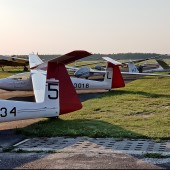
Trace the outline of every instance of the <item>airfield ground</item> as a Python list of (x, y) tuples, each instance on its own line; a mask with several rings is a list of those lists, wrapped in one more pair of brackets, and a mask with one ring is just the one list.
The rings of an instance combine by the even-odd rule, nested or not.
[[(108, 93), (106, 90), (86, 91), (78, 92), (81, 100), (83, 103), (83, 109), (77, 112), (62, 116), (59, 120), (34, 119), (0, 123), (0, 168), (3, 169), (15, 168), (20, 169), (26, 168), (45, 169), (53, 168), (70, 169), (101, 169), (155, 169), (170, 168), (170, 163), (169, 152), (165, 153), (169, 155), (162, 159), (158, 159), (163, 155), (159, 154), (152, 155), (155, 159), (149, 157), (145, 158), (143, 154), (116, 153), (107, 151), (107, 152), (101, 150), (89, 151), (89, 143), (85, 146), (84, 150), (79, 149), (72, 151), (68, 150), (64, 151), (63, 150), (59, 151), (50, 150), (47, 152), (36, 151), (20, 150), (18, 152), (14, 152), (15, 144), (28, 138), (32, 139), (32, 137), (39, 136), (43, 136), (48, 140), (47, 136), (70, 136), (74, 138), (78, 136), (102, 137), (103, 138), (110, 137), (113, 139), (115, 137), (120, 139), (120, 141), (126, 138), (132, 139), (147, 138), (152, 142), (161, 142), (165, 145), (168, 152), (170, 147), (169, 141), (170, 139), (170, 119), (169, 114), (170, 100), (170, 78), (146, 78), (128, 84), (126, 88), (114, 90)], [(26, 101), (34, 101), (33, 92), (21, 92), (15, 91), (9, 92), (4, 90), (0, 90), (0, 98), (2, 99)]]
[[(37, 150), (33, 151), (23, 150), (13, 151), (15, 144), (28, 138), (28, 137), (20, 134), (16, 134), (16, 128), (23, 128), (31, 125), (32, 124), (37, 123), (44, 119), (34, 119), (30, 120), (25, 120), (9, 122), (4, 123), (0, 123), (0, 159), (0, 169), (14, 169), (12, 168), (21, 169), (25, 168), (27, 169), (50, 169), (48, 168), (57, 169), (118, 169), (170, 169), (170, 160), (169, 156), (162, 159), (145, 158), (143, 154), (133, 154), (125, 153), (113, 152), (107, 149), (103, 150), (99, 149), (89, 150), (89, 141), (87, 141), (88, 147), (83, 145), (81, 149), (69, 150), (66, 149), (58, 151), (50, 150), (47, 152), (41, 152), (41, 150)], [(34, 101), (33, 92), (9, 92), (4, 90), (0, 90), (2, 99), (8, 99), (26, 101)], [(96, 91), (92, 91), (88, 95), (86, 91), (78, 92), (82, 102), (102, 95), (107, 91), (103, 90)], [(40, 138), (47, 141), (47, 143), (48, 138)], [(35, 141), (30, 142), (35, 144)], [(161, 155), (158, 154), (157, 158)]]

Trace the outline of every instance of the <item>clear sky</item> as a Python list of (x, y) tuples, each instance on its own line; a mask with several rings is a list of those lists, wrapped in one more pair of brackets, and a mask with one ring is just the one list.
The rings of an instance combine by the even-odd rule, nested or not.
[(63, 54), (75, 50), (86, 50), (93, 53), (101, 53), (106, 54), (119, 53), (134, 52), (151, 53), (170, 54), (170, 0), (0, 0), (0, 55), (27, 54), (33, 52), (41, 54)]

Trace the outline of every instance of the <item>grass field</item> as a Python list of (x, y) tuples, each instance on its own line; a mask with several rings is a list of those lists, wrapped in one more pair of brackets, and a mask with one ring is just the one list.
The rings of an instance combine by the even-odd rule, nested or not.
[(23, 72), (23, 67), (19, 66), (17, 67), (5, 66), (4, 69), (4, 71), (0, 70), (0, 78), (4, 78), (15, 74)]
[(170, 77), (154, 77), (150, 78), (146, 77), (145, 78), (128, 83), (125, 88), (117, 89), (105, 93), (97, 98), (88, 100), (83, 103), (83, 109), (75, 112), (60, 116), (58, 120), (45, 119), (42, 121), (21, 129), (17, 129), (17, 132), (25, 135), (34, 136), (41, 136), (45, 137), (58, 136), (71, 136), (73, 137), (78, 136), (101, 137), (113, 137), (122, 139), (123, 138), (147, 138), (159, 140), (170, 139)]

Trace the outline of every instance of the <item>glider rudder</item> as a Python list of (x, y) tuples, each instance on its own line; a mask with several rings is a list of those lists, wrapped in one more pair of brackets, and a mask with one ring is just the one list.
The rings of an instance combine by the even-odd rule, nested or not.
[(78, 110), (82, 108), (82, 105), (79, 98), (71, 81), (70, 76), (69, 76), (64, 64), (58, 64), (54, 62), (48, 62), (47, 75), (47, 79), (52, 79), (59, 80), (59, 100), (60, 110), (60, 114), (63, 114), (71, 112)]
[(109, 62), (108, 63), (108, 68), (112, 68), (113, 69), (112, 80), (112, 88), (118, 88), (125, 87), (125, 85), (124, 80), (120, 71), (119, 65), (115, 65)]
[(122, 65), (121, 63), (112, 59), (108, 57), (102, 57), (103, 59), (107, 61), (107, 68), (112, 68), (113, 72), (112, 77), (112, 88), (118, 88), (125, 87), (124, 79), (123, 79), (119, 66)]

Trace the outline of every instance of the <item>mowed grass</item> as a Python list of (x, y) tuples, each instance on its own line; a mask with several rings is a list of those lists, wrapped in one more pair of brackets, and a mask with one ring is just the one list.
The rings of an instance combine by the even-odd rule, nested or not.
[(36, 123), (24, 128), (18, 129), (17, 132), (25, 135), (34, 136), (50, 137), (55, 136), (69, 136), (74, 137), (78, 136), (101, 137), (113, 137), (122, 139), (123, 138), (136, 138), (165, 139), (170, 139), (170, 77), (145, 77), (145, 78), (128, 83), (125, 88), (117, 89), (105, 93), (99, 97), (88, 100), (83, 103), (83, 107), (81, 110), (60, 116), (58, 120), (44, 119), (40, 122)]
[(4, 70), (3, 72), (1, 68), (0, 71), (0, 78), (5, 78), (15, 74), (23, 72), (23, 67), (22, 66), (14, 67), (10, 66), (6, 66), (5, 65)]

